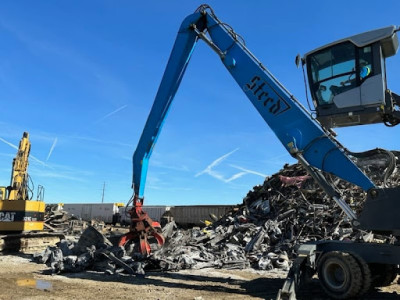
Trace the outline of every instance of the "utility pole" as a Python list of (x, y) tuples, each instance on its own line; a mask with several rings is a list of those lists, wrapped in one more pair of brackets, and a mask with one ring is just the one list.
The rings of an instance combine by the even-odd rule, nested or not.
[(103, 184), (102, 197), (102, 203), (104, 203), (104, 199), (105, 187), (105, 181)]

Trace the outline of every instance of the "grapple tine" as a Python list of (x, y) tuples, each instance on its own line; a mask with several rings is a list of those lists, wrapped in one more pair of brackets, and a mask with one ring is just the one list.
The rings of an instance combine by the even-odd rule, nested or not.
[(140, 240), (140, 250), (142, 254), (147, 256), (148, 255), (150, 254), (151, 250), (149, 243), (148, 243), (146, 235), (141, 235)]
[(157, 241), (160, 246), (161, 246), (165, 243), (165, 239), (163, 235), (160, 233), (156, 231), (155, 230), (152, 234)]

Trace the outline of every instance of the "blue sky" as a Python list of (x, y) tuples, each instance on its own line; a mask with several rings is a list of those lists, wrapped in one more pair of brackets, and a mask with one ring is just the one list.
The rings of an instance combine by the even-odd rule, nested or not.
[[(30, 133), (32, 145), (29, 172), (36, 186), (40, 184), (46, 188), (45, 201), (49, 203), (101, 202), (103, 182), (105, 185), (105, 202), (127, 202), (132, 194), (132, 156), (151, 107), (180, 23), (200, 5), (203, 1), (0, 1), (0, 99), (2, 110), (0, 122), (0, 185), (8, 185), (15, 148), (25, 130)], [(145, 193), (145, 205), (238, 204), (252, 187), (264, 181), (264, 176), (274, 174), (287, 162), (294, 162), (224, 68), (216, 54), (203, 43), (199, 42), (171, 109), (151, 159)], [(222, 21), (228, 23), (243, 36), (249, 49), (302, 103), (306, 104), (302, 71), (295, 67), (294, 60), (297, 53), (303, 54), (322, 45), (347, 36), (388, 25), (399, 25), (400, 1), (390, 1), (342, 1), (208, 1)], [(398, 150), (400, 128), (387, 128), (381, 124), (336, 130), (339, 139), (349, 150), (358, 151), (379, 147)], [(396, 56), (387, 60), (388, 86), (394, 91), (400, 94), (400, 57)]]

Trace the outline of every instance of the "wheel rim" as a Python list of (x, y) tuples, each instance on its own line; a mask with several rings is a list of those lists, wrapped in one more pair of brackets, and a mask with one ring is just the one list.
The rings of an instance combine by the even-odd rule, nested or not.
[(335, 260), (335, 261), (331, 260), (333, 261), (327, 261), (324, 268), (323, 273), (325, 280), (326, 285), (332, 290), (340, 291), (340, 290), (344, 289), (348, 281), (348, 275), (346, 271), (346, 266), (341, 262)]
[(318, 274), (322, 288), (331, 297), (335, 299), (347, 299), (356, 296), (360, 291), (362, 287), (363, 272), (361, 270), (359, 262), (349, 253), (337, 251), (331, 251), (323, 254), (318, 263)]

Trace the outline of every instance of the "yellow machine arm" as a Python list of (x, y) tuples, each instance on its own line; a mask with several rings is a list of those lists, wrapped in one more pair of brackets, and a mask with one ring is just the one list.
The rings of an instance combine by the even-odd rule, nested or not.
[(27, 171), (28, 165), (28, 159), (30, 151), (31, 145), (29, 138), (29, 133), (24, 132), (21, 141), (20, 140), (18, 151), (16, 156), (13, 160), (11, 179), (9, 190), (8, 200), (29, 200), (28, 193), (28, 175)]

